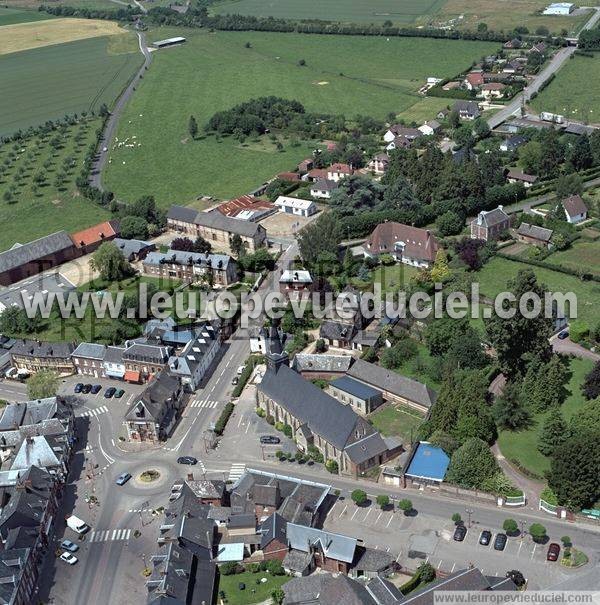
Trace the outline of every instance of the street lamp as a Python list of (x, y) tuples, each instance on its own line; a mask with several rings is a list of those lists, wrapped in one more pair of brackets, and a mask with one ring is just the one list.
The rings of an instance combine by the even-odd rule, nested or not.
[(468, 516), (468, 528), (472, 527), (471, 526), (471, 516), (473, 513), (474, 512), (473, 509), (467, 508), (465, 510)]

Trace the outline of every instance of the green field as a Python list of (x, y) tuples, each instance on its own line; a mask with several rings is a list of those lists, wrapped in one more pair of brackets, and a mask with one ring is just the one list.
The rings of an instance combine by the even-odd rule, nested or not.
[[(219, 576), (219, 591), (225, 592), (227, 605), (252, 605), (265, 602), (270, 599), (272, 592), (277, 589), (290, 580), (290, 576), (272, 576), (264, 572), (253, 573), (249, 572), (245, 572), (239, 574)], [(256, 584), (256, 579), (267, 578), (268, 582)], [(245, 589), (240, 591), (239, 587), (240, 583), (245, 584)]]
[(291, 0), (230, 0), (211, 6), (211, 12), (218, 14), (235, 14), (303, 20), (326, 20), (357, 23), (382, 23), (388, 20), (400, 25), (412, 24), (420, 17), (424, 15), (432, 15), (438, 12), (447, 0), (373, 0), (366, 2), (359, 0), (305, 0), (298, 2)]
[(137, 40), (132, 33), (114, 36), (95, 38), (14, 53), (0, 57), (0, 80), (2, 84), (2, 93), (0, 97), (0, 136), (70, 114), (98, 110), (102, 102), (111, 105), (144, 60), (140, 52), (132, 52), (132, 42)]
[(551, 292), (572, 292), (576, 294), (578, 303), (578, 317), (586, 321), (591, 326), (596, 325), (600, 320), (600, 306), (598, 302), (600, 295), (600, 283), (589, 281), (582, 281), (577, 277), (544, 268), (537, 267), (496, 257), (490, 260), (476, 275), (479, 280), (481, 293), (489, 297), (494, 297), (499, 293), (505, 291), (507, 281), (515, 277), (520, 269), (531, 269), (536, 274), (538, 281), (545, 284)]
[(546, 111), (563, 115), (568, 119), (580, 120), (586, 123), (600, 123), (600, 56), (596, 54), (594, 58), (577, 56), (566, 62), (557, 74), (555, 78), (536, 98), (531, 104), (537, 112)]
[[(532, 426), (528, 429), (520, 431), (502, 431), (499, 436), (498, 443), (502, 453), (508, 460), (517, 460), (521, 466), (541, 477), (549, 467), (549, 460), (537, 450), (538, 435), (547, 413), (535, 415)], [(568, 421), (573, 415), (585, 402), (581, 392), (581, 386), (586, 374), (590, 372), (593, 366), (593, 361), (587, 359), (573, 358), (570, 363), (571, 377), (567, 388), (569, 395), (561, 408), (564, 418)]]
[(600, 241), (598, 240), (592, 242), (580, 240), (574, 243), (569, 249), (552, 253), (547, 259), (548, 263), (561, 265), (574, 271), (586, 270), (595, 275), (600, 275)]
[[(31, 137), (22, 142), (7, 144), (0, 148), (0, 214), (3, 224), (11, 227), (0, 230), (0, 250), (5, 250), (17, 242), (24, 243), (61, 229), (72, 231), (92, 225), (109, 218), (109, 212), (80, 196), (74, 183), (79, 173), (81, 164), (90, 144), (95, 141), (95, 133), (101, 122), (98, 118), (66, 128), (64, 133), (55, 132), (42, 136)], [(3, 197), (13, 185), (17, 189), (9, 201)], [(45, 180), (36, 186), (34, 180), (37, 174), (44, 174)], [(65, 182), (59, 185), (56, 180), (57, 174), (65, 174)]]
[[(117, 134), (120, 141), (135, 135), (142, 149), (118, 149), (105, 173), (105, 185), (123, 199), (133, 199), (147, 193), (155, 194), (162, 205), (187, 202), (204, 193), (224, 198), (246, 193), (279, 171), (292, 169), (314, 145), (286, 146), (283, 153), (259, 148), (249, 142), (246, 148), (230, 138), (189, 141), (187, 130), (189, 115), (194, 114), (201, 128), (214, 112), (258, 96), (276, 95), (301, 101), (307, 110), (355, 115), (359, 113), (384, 119), (388, 112), (406, 111), (423, 99), (415, 92), (428, 76), (453, 74), (469, 65), (472, 60), (496, 48), (496, 44), (473, 42), (398, 38), (356, 37), (245, 32), (213, 32), (179, 31), (189, 39), (185, 45), (154, 54), (153, 64), (126, 109)], [(154, 30), (148, 41), (175, 34), (173, 29)], [(297, 66), (300, 59), (306, 60), (306, 67)]]
[(417, 432), (424, 419), (414, 411), (403, 407), (389, 405), (369, 415), (369, 419), (375, 428), (385, 436), (396, 436), (400, 437), (407, 443), (413, 443), (417, 436)]
[(46, 13), (30, 10), (23, 10), (16, 8), (0, 7), (0, 26), (9, 25), (20, 23), (31, 22), (50, 19), (52, 16)]

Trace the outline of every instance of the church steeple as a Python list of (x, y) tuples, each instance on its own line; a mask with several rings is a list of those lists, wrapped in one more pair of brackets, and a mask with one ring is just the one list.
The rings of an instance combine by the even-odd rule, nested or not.
[(267, 369), (276, 373), (281, 365), (289, 365), (289, 357), (284, 348), (286, 334), (279, 328), (279, 320), (274, 319), (269, 331), (268, 337), (266, 340), (266, 355), (265, 353)]

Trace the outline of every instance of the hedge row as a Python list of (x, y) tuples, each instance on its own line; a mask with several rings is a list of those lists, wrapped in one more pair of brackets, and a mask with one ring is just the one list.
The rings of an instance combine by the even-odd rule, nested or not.
[(571, 268), (568, 268), (560, 264), (554, 264), (543, 261), (532, 259), (527, 259), (517, 258), (497, 251), (495, 256), (518, 263), (520, 263), (535, 266), (562, 273), (571, 276), (575, 275), (583, 281), (592, 281), (600, 283), (600, 276), (599, 276), (581, 271), (575, 271)]
[(242, 373), (239, 378), (239, 382), (238, 383), (233, 390), (232, 395), (234, 397), (239, 397), (247, 383), (255, 367), (260, 363), (264, 362), (264, 356), (257, 356), (255, 355), (248, 358), (245, 363), (244, 369)]
[(218, 435), (222, 435), (228, 421), (230, 417), (233, 412), (235, 406), (232, 402), (228, 402), (221, 413), (215, 425), (214, 432)]

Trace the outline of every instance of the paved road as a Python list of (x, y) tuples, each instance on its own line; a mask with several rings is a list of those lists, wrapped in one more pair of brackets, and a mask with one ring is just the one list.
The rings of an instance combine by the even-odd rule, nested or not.
[(138, 40), (140, 51), (144, 56), (144, 62), (140, 69), (118, 99), (106, 123), (103, 135), (99, 143), (96, 157), (93, 163), (90, 175), (90, 185), (102, 190), (101, 177), (101, 173), (107, 161), (110, 150), (111, 143), (115, 134), (120, 117), (126, 104), (129, 100), (144, 73), (148, 68), (152, 61), (152, 56), (146, 45), (146, 40), (144, 32), (138, 32)]
[(573, 342), (568, 338), (562, 340), (557, 338), (556, 334), (551, 340), (553, 351), (557, 353), (568, 354), (578, 357), (588, 359), (596, 362), (600, 361), (600, 354), (593, 352), (578, 344)]

